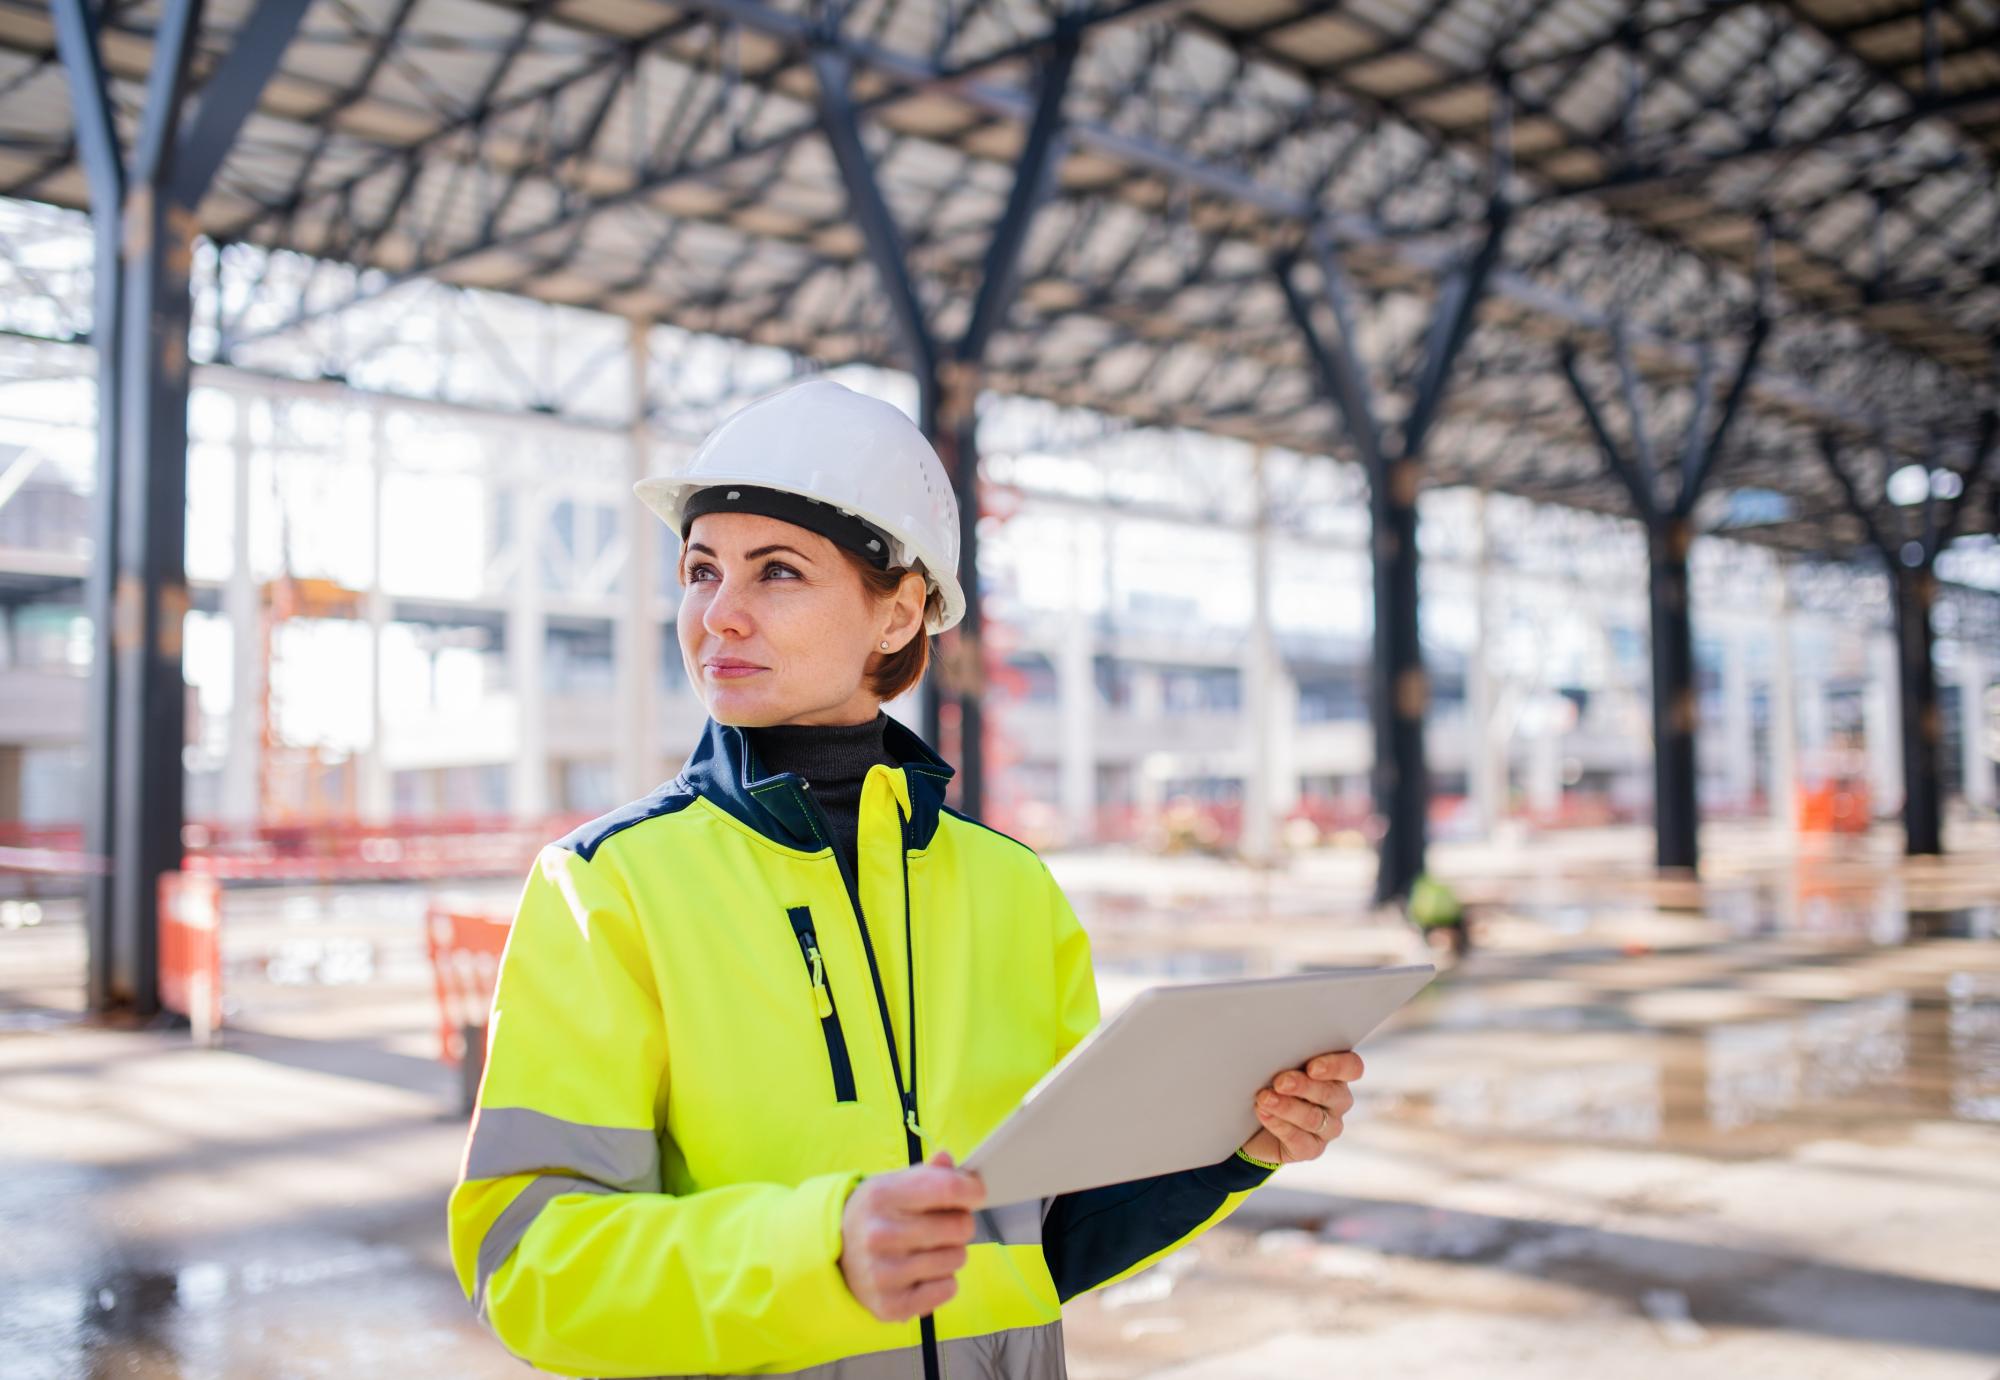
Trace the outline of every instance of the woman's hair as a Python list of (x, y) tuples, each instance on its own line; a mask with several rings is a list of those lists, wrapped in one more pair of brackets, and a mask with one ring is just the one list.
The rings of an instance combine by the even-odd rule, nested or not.
[[(881, 664), (866, 677), (870, 692), (885, 702), (896, 698), (921, 681), (929, 660), (930, 636), (927, 626), (920, 625), (917, 632), (901, 649), (882, 655)], [(906, 568), (878, 569), (858, 554), (841, 545), (837, 550), (861, 577), (864, 589), (870, 596), (878, 600), (889, 598), (898, 590), (905, 575), (912, 572)], [(938, 590), (926, 581), (927, 591), (924, 609), (927, 620), (940, 609), (942, 600)]]

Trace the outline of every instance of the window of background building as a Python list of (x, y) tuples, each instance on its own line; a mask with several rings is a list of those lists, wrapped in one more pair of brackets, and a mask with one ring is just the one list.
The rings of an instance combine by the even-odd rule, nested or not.
[(545, 653), (545, 677), (550, 692), (563, 695), (608, 696), (615, 694), (616, 680), (612, 627), (609, 621), (593, 621), (572, 626), (550, 626)]
[[(85, 554), (91, 547), (90, 522), (91, 496), (59, 483), (29, 478), (0, 509), (0, 548)], [(24, 453), (24, 448), (0, 444), (0, 464), (16, 464)]]
[(1007, 667), (1018, 677), (1017, 692), (1021, 703), (1054, 704), (1058, 698), (1058, 685), (1055, 669), (1047, 657), (1040, 652), (1016, 652), (1007, 658)]
[(1010, 788), (1017, 801), (1034, 801), (1053, 806), (1060, 802), (1060, 775), (1058, 765), (1052, 762), (1016, 762), (1009, 768)]
[(1614, 663), (1623, 668), (1638, 669), (1650, 667), (1650, 648), (1649, 633), (1639, 627), (1614, 625), (1606, 629), (1606, 642)]
[(1466, 685), (1462, 677), (1454, 674), (1449, 676), (1435, 675), (1430, 678), (1429, 687), (1428, 717), (1435, 719), (1448, 719), (1465, 714), (1467, 703)]
[(423, 818), (444, 815), (497, 815), (506, 813), (509, 767), (505, 762), (401, 771), (392, 774), (393, 808), (398, 816)]
[(74, 607), (29, 604), (12, 608), (9, 618), (6, 664), (18, 669), (86, 675), (91, 655), (89, 619)]
[(1132, 666), (1114, 657), (1100, 655), (1093, 659), (1093, 673), (1099, 699), (1105, 705), (1115, 708), (1124, 708), (1130, 705), (1132, 697)]
[(1240, 673), (1232, 668), (1195, 667), (1167, 667), (1161, 669), (1162, 707), (1169, 715), (1185, 715), (1235, 712), (1241, 707)]
[(558, 783), (558, 808), (570, 812), (606, 810), (619, 803), (615, 798), (613, 764), (607, 760), (566, 760), (560, 763)]
[(1300, 680), (1298, 688), (1298, 716), (1302, 723), (1363, 721), (1368, 715), (1366, 688), (1358, 674), (1316, 675)]
[(1211, 804), (1241, 803), (1244, 792), (1243, 783), (1239, 778), (1218, 776), (1192, 776), (1167, 779), (1163, 784), (1162, 798), (1170, 801), (1178, 797)]
[(1098, 763), (1095, 773), (1096, 802), (1101, 805), (1130, 805), (1136, 801), (1132, 766), (1127, 763)]

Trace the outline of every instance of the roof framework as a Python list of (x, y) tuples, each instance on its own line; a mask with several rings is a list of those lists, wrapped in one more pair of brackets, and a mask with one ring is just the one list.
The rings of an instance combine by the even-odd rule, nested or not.
[[(1912, 457), (1967, 474), (1966, 527), (1993, 528), (1995, 481), (1974, 471), (2000, 340), (2000, 5), (1996, 0), (1344, 0), (1105, 0), (1075, 11), (1046, 0), (871, 0), (844, 6), (785, 0), (315, 0), (198, 212), (211, 238), (353, 267), (264, 276), (287, 256), (247, 251), (257, 281), (223, 321), (225, 352), (253, 359), (258, 343), (414, 277), (493, 287), (783, 346), (827, 362), (900, 363), (897, 330), (823, 130), (811, 54), (840, 54), (888, 210), (905, 230), (913, 290), (942, 337), (965, 331), (1035, 103), (1035, 66), (1060, 25), (1081, 30), (1052, 193), (1025, 235), (1018, 300), (986, 353), (987, 386), (1317, 451), (1348, 451), (1271, 268), (1317, 233), (1336, 242), (1357, 289), (1356, 345), (1384, 400), (1409, 395), (1440, 282), (1477, 249), (1496, 193), (1513, 206), (1512, 226), (1429, 447), (1429, 475), (1622, 514), (1630, 507), (1563, 375), (1565, 347), (1602, 397), (1619, 390), (1613, 337), (1630, 353), (1645, 430), (1678, 435), (1698, 407), (1700, 376), (1732, 377), (1761, 308), (1774, 323), (1712, 486), (1787, 494), (1788, 516), (1747, 533), (1790, 549), (1849, 551), (1866, 536), (1819, 456), (1820, 432), (1840, 438), (1867, 493)], [(0, 0), (0, 192), (81, 206), (88, 200), (46, 4)], [(136, 129), (158, 5), (113, 3), (101, 24), (115, 120)], [(219, 0), (206, 13), (195, 80), (206, 80), (250, 5)]]

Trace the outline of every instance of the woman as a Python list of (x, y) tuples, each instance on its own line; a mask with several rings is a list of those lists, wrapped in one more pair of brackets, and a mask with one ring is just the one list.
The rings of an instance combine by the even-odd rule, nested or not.
[(526, 884), (496, 989), (485, 1077), (448, 1218), (459, 1281), (504, 1345), (554, 1373), (599, 1376), (789, 1372), (851, 1380), (1048, 1380), (1064, 1376), (1060, 1301), (1143, 1268), (1225, 1218), (1281, 1162), (1314, 1158), (1339, 1131), (1359, 1059), (1326, 1054), (1258, 1094), (1258, 1133), (1221, 1164), (975, 1215), (983, 1190), (944, 1147), (973, 1147), (1100, 1018), (1086, 936), (1036, 853), (942, 804), (952, 768), (879, 708), (922, 676), (931, 636), (961, 617), (957, 508), (938, 457), (903, 413), (828, 381), (808, 381), (750, 405), (716, 429), (680, 474), (641, 482), (637, 492), (682, 538), (678, 630), (684, 665), (711, 713), (703, 737), (674, 781), (543, 851)]

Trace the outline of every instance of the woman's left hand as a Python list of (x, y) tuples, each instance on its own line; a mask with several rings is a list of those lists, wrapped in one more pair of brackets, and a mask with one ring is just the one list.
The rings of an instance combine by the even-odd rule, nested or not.
[(1279, 1074), (1256, 1095), (1255, 1110), (1262, 1127), (1242, 1148), (1245, 1154), (1267, 1163), (1293, 1163), (1317, 1158), (1342, 1131), (1342, 1119), (1355, 1100), (1347, 1085), (1363, 1076), (1361, 1057), (1351, 1052), (1333, 1052), (1315, 1056), (1300, 1068)]

